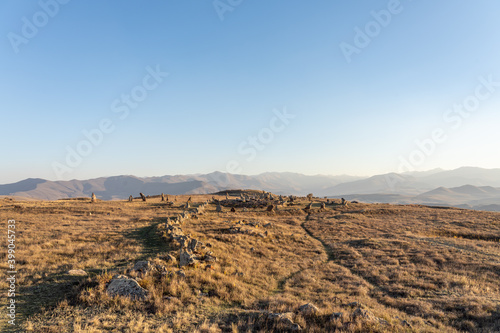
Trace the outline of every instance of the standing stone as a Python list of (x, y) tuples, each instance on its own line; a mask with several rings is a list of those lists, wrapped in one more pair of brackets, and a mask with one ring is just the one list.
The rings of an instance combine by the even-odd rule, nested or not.
[(322, 210), (326, 209), (326, 206), (324, 202), (322, 204), (321, 202), (321, 206), (320, 209), (324, 209)]
[(145, 195), (141, 192), (140, 195), (143, 201), (146, 202), (146, 200), (147, 200)]
[(164, 193), (161, 193), (161, 201), (164, 202), (165, 201), (165, 197)]
[(94, 203), (97, 201), (97, 198), (95, 194), (93, 193), (92, 192), (91, 198), (91, 202)]
[(231, 212), (236, 212), (235, 208), (233, 206), (231, 209)]
[(267, 211), (269, 212), (273, 212), (275, 210), (275, 206), (274, 205), (270, 205), (267, 207)]
[(130, 195), (128, 200), (129, 202), (133, 202), (133, 197), (134, 196)]
[(190, 201), (188, 200), (185, 205), (185, 209), (189, 209), (190, 207)]

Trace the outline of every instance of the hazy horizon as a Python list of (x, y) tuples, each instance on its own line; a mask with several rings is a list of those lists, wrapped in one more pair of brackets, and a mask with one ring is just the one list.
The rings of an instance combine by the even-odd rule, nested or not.
[[(28, 179), (42, 179), (50, 181), (81, 181), (93, 179), (115, 177), (128, 176), (140, 178), (152, 178), (184, 176), (192, 176), (205, 175), (219, 172), (221, 173), (225, 173), (225, 171), (214, 170), (215, 171), (204, 173), (182, 173), (170, 174), (148, 175), (124, 174), (117, 174), (101, 175), (96, 177), (86, 178), (75, 178), (60, 180), (62, 179), (52, 179), (40, 177), (28, 177), (8, 182), (0, 183), (0, 185), (4, 185), (21, 181)], [(290, 171), (267, 171), (262, 173), (252, 174), (231, 174), (238, 176), (246, 176), (253, 177), (265, 174), (282, 173), (296, 174), (301, 175), (315, 177), (313, 176), (336, 177), (350, 177), (362, 179), (365, 179), (376, 176), (389, 174), (395, 172), (390, 172), (378, 174), (361, 175), (349, 174), (308, 174)], [(473, 166), (463, 166), (453, 169), (436, 168), (427, 170), (409, 171), (401, 173), (400, 174), (426, 173), (433, 172), (439, 172), (452, 171), (467, 168), (478, 168), (486, 170), (498, 170), (499, 168), (484, 168)]]
[(167, 2), (142, 3), (137, 1), (114, 2), (45, 0), (30, 2), (7, 0), (0, 3), (0, 33), (4, 36), (0, 58), (0, 106), (3, 118), (0, 126), (3, 136), (0, 184), (6, 184), (29, 178), (56, 180), (88, 179), (113, 175), (132, 175), (144, 177), (211, 173), (215, 171), (252, 175), (268, 172), (291, 172), (309, 175), (348, 175), (366, 177), (393, 172), (424, 171), (439, 168), (450, 170), (470, 165), (488, 169), (500, 167), (500, 156), (497, 152), (500, 94), (499, 44), (495, 42), (500, 23), (496, 17), (500, 4), (491, 0), (469, 3), (394, 0), (347, 3), (288, 1), (257, 3), (247, 1)]

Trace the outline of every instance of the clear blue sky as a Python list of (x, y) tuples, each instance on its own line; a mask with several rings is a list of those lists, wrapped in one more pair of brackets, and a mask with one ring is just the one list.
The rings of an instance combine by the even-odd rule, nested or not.
[[(216, 9), (213, 1), (164, 0), (160, 1), (29, 1), (5, 0), (0, 3), (0, 85), (1, 135), (0, 184), (32, 177), (52, 179), (79, 179), (126, 174), (153, 176), (227, 171), (252, 174), (270, 171), (289, 171), (310, 174), (336, 174), (369, 175), (408, 169), (401, 168), (404, 159), (415, 171), (441, 167), (447, 169), (463, 166), (500, 167), (498, 150), (500, 115), (500, 43), (500, 3), (494, 0), (470, 2), (418, 0), (384, 1), (279, 0), (275, 1), (220, 0)], [(103, 121), (108, 133), (96, 134), (92, 144), (82, 132), (98, 129)], [(452, 106), (465, 104), (470, 111), (457, 112)], [(275, 113), (294, 115), (283, 121)], [(432, 134), (437, 128), (442, 131), (432, 139)], [(80, 156), (68, 158), (71, 150)], [(428, 143), (419, 147), (416, 140)], [(158, 71), (155, 78), (148, 73)]]

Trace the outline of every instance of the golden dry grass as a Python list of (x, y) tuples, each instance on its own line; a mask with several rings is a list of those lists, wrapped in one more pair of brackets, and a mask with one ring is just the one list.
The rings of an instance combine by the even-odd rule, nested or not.
[[(317, 199), (310, 216), (301, 210), (308, 203), (304, 197), (297, 206), (283, 208), (273, 214), (259, 208), (215, 213), (215, 205), (209, 205), (204, 213), (181, 224), (182, 230), (209, 246), (218, 260), (208, 269), (204, 263), (184, 269), (185, 277), (178, 276), (178, 265), (163, 260), (166, 254), (178, 255), (178, 248), (165, 237), (164, 221), (184, 210), (181, 206), (189, 196), (176, 196), (174, 207), (167, 207), (157, 198), (135, 202), (114, 201), (91, 204), (89, 200), (69, 200), (48, 202), (0, 200), (0, 219), (5, 226), (9, 218), (17, 220), (18, 298), (18, 330), (36, 332), (254, 332), (288, 331), (285, 324), (268, 319), (267, 314), (292, 312), (292, 320), (308, 332), (342, 331), (347, 332), (491, 332), (500, 330), (500, 214), (428, 207), (355, 204), (345, 207), (334, 205), (321, 212)], [(139, 260), (145, 259), (164, 266), (170, 274), (150, 273), (138, 281), (151, 294), (145, 301), (135, 301), (122, 297), (111, 297), (104, 291), (113, 274), (124, 274)], [(319, 313), (307, 315), (297, 311), (300, 305), (311, 302), (319, 308)], [(70, 277), (65, 272), (78, 267), (89, 272), (89, 277)], [(243, 227), (253, 231), (247, 234), (231, 233), (231, 227)], [(212, 196), (193, 195), (193, 207)], [(371, 316), (356, 316), (358, 308), (368, 311)], [(0, 267), (5, 272), (7, 258), (4, 254)], [(3, 315), (0, 328), (9, 329)], [(8, 289), (3, 278), (0, 283), (1, 290)], [(332, 319), (332, 313), (343, 313), (339, 318)], [(2, 307), (7, 299), (2, 291)]]

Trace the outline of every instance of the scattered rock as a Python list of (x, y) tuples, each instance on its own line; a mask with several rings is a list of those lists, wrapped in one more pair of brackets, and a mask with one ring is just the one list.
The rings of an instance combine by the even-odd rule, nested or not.
[(293, 313), (269, 313), (267, 318), (270, 320), (277, 321), (281, 323), (288, 329), (294, 331), (299, 331), (303, 329), (298, 324), (294, 323), (292, 319), (293, 317)]
[(134, 266), (131, 270), (137, 272), (137, 273), (146, 274), (153, 269), (153, 267), (150, 263), (149, 261), (137, 261)]
[(361, 303), (357, 302), (352, 302), (346, 305), (349, 307), (353, 307), (353, 308), (355, 307), (362, 308), (364, 307)]
[(166, 267), (160, 264), (155, 264), (154, 269), (158, 272), (163, 276), (167, 275), (168, 273), (168, 271)]
[(310, 303), (308, 303), (299, 307), (298, 309), (302, 314), (309, 315), (313, 315), (318, 313), (319, 311), (319, 309), (314, 305)]
[(192, 252), (196, 251), (197, 247), (202, 244), (197, 240), (193, 238), (193, 239), (190, 240), (187, 246), (188, 250), (192, 251)]
[(203, 259), (206, 262), (216, 262), (217, 260), (218, 259), (214, 256), (210, 255), (205, 255)]
[(358, 308), (352, 313), (353, 318), (361, 318), (368, 321), (377, 321), (378, 319), (371, 311), (359, 308)]
[(163, 257), (166, 262), (171, 262), (175, 264), (177, 262), (176, 258), (172, 255), (171, 254), (167, 254)]
[(180, 270), (176, 272), (177, 275), (182, 278), (185, 278), (186, 276), (185, 272), (182, 270)]
[(343, 313), (341, 312), (336, 312), (338, 313), (333, 313), (331, 316), (331, 320), (334, 320), (343, 318)]
[(180, 253), (180, 257), (179, 262), (180, 267), (188, 266), (189, 265), (193, 265), (197, 263), (198, 262), (197, 258), (193, 255), (191, 251), (187, 250), (181, 249)]
[(113, 277), (107, 288), (107, 291), (110, 296), (120, 296), (129, 297), (135, 299), (144, 299), (148, 295), (148, 291), (140, 286), (137, 281), (124, 275), (118, 275)]

